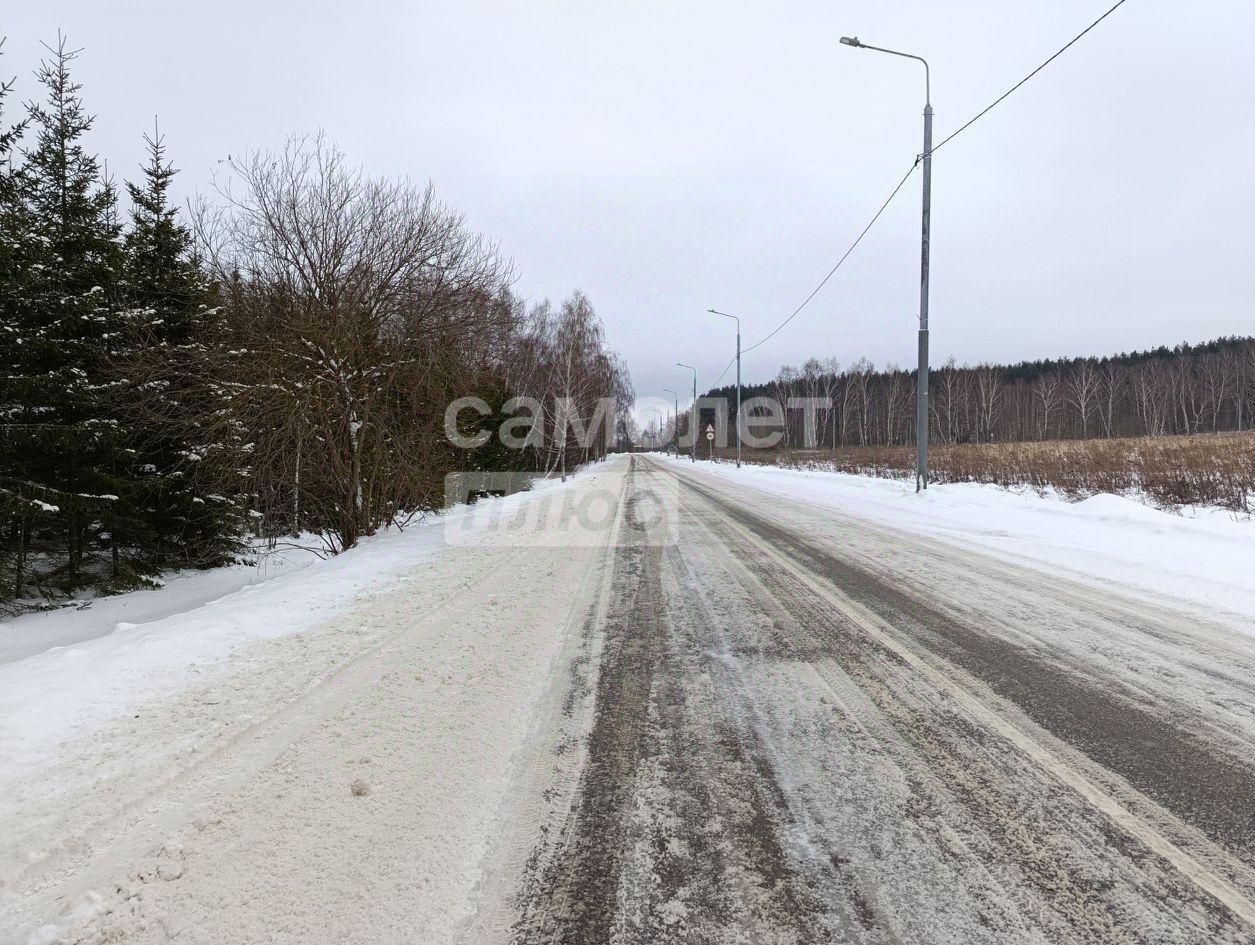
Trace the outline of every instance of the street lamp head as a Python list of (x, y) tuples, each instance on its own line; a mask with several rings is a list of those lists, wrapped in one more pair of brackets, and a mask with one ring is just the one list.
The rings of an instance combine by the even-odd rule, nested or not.
[(852, 47), (858, 47), (863, 46), (857, 37), (848, 37), (844, 36), (840, 38), (840, 43)]

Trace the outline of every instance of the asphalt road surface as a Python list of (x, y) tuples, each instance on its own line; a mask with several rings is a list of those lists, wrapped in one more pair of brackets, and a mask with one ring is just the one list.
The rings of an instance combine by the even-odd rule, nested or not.
[(623, 480), (620, 522), (604, 599), (587, 618), (596, 658), (574, 662), (566, 714), (579, 717), (579, 694), (587, 704), (586, 737), (575, 763), (569, 742), (555, 748), (554, 772), (565, 772), (570, 788), (552, 787), (515, 842), (529, 846), (521, 880), (496, 913), (496, 935), (516, 943), (928, 942), (1249, 943), (1255, 940), (1255, 648), (1197, 616), (1171, 612), (856, 521), (846, 521), (673, 464), (635, 456)]

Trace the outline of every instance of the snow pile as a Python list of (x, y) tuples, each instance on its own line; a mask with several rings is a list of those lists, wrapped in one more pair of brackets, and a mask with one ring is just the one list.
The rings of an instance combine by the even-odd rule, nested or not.
[(917, 495), (913, 483), (842, 473), (747, 465), (738, 470), (731, 464), (668, 459), (707, 475), (838, 511), (842, 514), (988, 552), (1004, 560), (1051, 571), (1092, 584), (1112, 586), (1170, 603), (1200, 605), (1209, 618), (1222, 620), (1247, 633), (1255, 634), (1255, 522), (1222, 510), (1201, 511), (1187, 517), (1151, 508), (1127, 497), (1102, 494), (1074, 503), (1025, 491), (1012, 491), (991, 485), (964, 483), (934, 485)]

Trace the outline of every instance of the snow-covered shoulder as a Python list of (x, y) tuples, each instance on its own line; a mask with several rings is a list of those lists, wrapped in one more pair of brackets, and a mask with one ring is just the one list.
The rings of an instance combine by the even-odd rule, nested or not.
[(984, 484), (938, 484), (917, 495), (913, 483), (844, 473), (749, 465), (737, 469), (730, 463), (699, 462), (695, 468), (708, 474), (892, 527), (988, 552), (1017, 563), (1058, 573), (1092, 584), (1112, 585), (1161, 602), (1203, 606), (1202, 612), (1243, 632), (1255, 634), (1255, 521), (1223, 510), (1192, 510), (1180, 515), (1153, 508), (1132, 498), (1103, 494), (1077, 502)]
[[(176, 575), (161, 588), (94, 600), (87, 606), (26, 615), (0, 623), (0, 766), (10, 770), (19, 758), (28, 763), (65, 738), (79, 736), (152, 700), (174, 692), (193, 678), (201, 682), (232, 654), (255, 643), (311, 629), (332, 618), (367, 594), (383, 591), (419, 563), (445, 548), (447, 531), (473, 508), (462, 506), (414, 522), (404, 530), (390, 529), (365, 539), (348, 552), (324, 559), (310, 551), (288, 551), (255, 567), (240, 566)], [(528, 492), (491, 500), (507, 507), (526, 503), (562, 485), (543, 478)]]

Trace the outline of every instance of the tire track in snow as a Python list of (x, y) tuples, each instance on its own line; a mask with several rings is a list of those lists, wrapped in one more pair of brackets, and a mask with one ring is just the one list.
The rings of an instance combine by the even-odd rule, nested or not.
[(728, 719), (705, 673), (704, 658), (672, 604), (678, 592), (673, 573), (663, 566), (670, 553), (638, 516), (638, 505), (650, 490), (630, 471), (625, 540), (616, 557), (612, 604), (607, 615), (594, 719), (577, 802), (565, 828), (562, 848), (553, 854), (544, 873), (523, 883), (516, 943), (684, 942), (765, 941), (792, 943), (829, 941), (823, 907), (794, 876), (791, 858), (781, 846), (781, 821), (788, 813), (760, 755), (734, 720)]
[[(1205, 864), (1168, 838), (1161, 830), (1133, 814), (1092, 779), (1073, 768), (961, 687), (914, 652), (920, 640), (905, 648), (900, 641), (901, 625), (889, 623), (867, 607), (884, 606), (884, 596), (897, 605), (889, 613), (912, 627), (922, 609), (917, 601), (895, 601), (871, 575), (833, 566), (831, 558), (765, 518), (736, 507), (681, 475), (680, 479), (710, 508), (712, 529), (722, 522), (735, 522), (732, 543), (743, 558), (757, 562), (767, 584), (794, 584), (782, 597), (794, 601), (806, 597), (823, 602), (842, 615), (874, 644), (961, 704), (964, 715), (979, 724), (968, 736), (979, 739), (981, 729), (994, 732), (1078, 794), (1094, 809), (1102, 812), (1124, 833), (1172, 865), (1216, 900), (1232, 916), (1228, 922), (1221, 919), (1217, 934), (1243, 935), (1230, 924), (1236, 916), (1251, 924), (1253, 915), (1249, 894), (1239, 887), (1249, 883), (1249, 872), (1220, 849), (1203, 849)], [(944, 774), (953, 788), (962, 790), (967, 777), (970, 796), (980, 783), (961, 767), (947, 772), (946, 753), (926, 752), (934, 771)], [(1112, 724), (1106, 738), (1130, 738), (1134, 747), (1147, 730), (1144, 724), (1132, 729)], [(1239, 808), (1231, 825), (1234, 832), (1221, 835), (1236, 840), (1239, 848), (1250, 839)], [(1226, 785), (1186, 778), (1186, 783), (1197, 791), (1213, 791), (1223, 802)], [(935, 730), (915, 740), (917, 750), (945, 743)], [(1100, 941), (1114, 939), (1114, 933), (1099, 926), (1091, 928)], [(1101, 718), (1119, 720), (1123, 704), (1107, 710)], [(1046, 693), (1058, 678), (1045, 676), (1038, 682)], [(991, 814), (988, 802), (993, 785), (986, 785), (985, 815)], [(1012, 840), (1013, 819), (1004, 829), (1005, 839)], [(1241, 793), (1226, 796), (1241, 809)], [(865, 687), (873, 675), (865, 672), (858, 682)], [(1218, 761), (1222, 772), (1231, 772), (1224, 757)], [(1172, 770), (1160, 768), (1160, 777), (1172, 777)], [(853, 655), (847, 649), (841, 656), (848, 663)], [(852, 591), (857, 601), (845, 596)], [(1231, 777), (1243, 778), (1241, 770)]]

